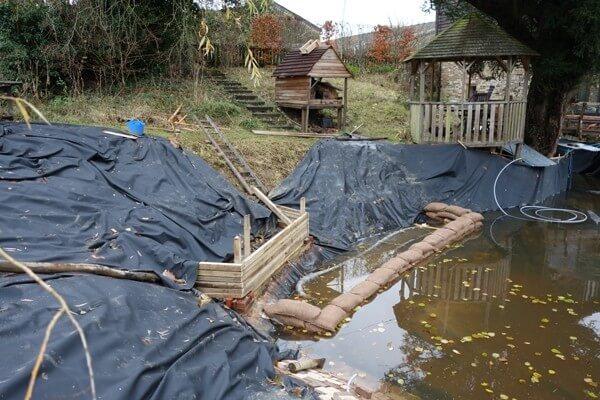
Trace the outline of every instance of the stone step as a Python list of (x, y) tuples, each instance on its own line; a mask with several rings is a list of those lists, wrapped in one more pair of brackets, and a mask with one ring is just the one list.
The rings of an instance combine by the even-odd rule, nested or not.
[(253, 113), (253, 116), (259, 118), (263, 118), (268, 119), (279, 118), (283, 116), (277, 112), (265, 112), (267, 113), (255, 112), (257, 113)]
[(238, 104), (239, 103), (246, 106), (262, 106), (266, 105), (264, 101), (260, 100), (238, 100)]
[(259, 99), (256, 95), (250, 94), (237, 94), (233, 97), (237, 100), (259, 100)]
[(246, 107), (249, 111), (254, 112), (271, 112), (275, 109), (271, 106), (263, 105), (247, 105)]

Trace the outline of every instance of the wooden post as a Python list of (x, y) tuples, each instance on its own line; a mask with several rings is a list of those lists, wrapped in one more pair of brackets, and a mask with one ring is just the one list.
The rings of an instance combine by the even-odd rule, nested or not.
[(244, 258), (246, 258), (250, 255), (251, 251), (251, 226), (250, 215), (244, 215), (244, 237), (243, 241), (244, 249), (243, 247), (244, 253)]
[(511, 79), (512, 72), (514, 65), (512, 57), (508, 57), (506, 64), (506, 72), (507, 76), (506, 78), (505, 99), (507, 106), (505, 110), (504, 122), (503, 126), (506, 134), (500, 139), (505, 141), (514, 135), (514, 133), (511, 128), (512, 126), (511, 120), (512, 116), (511, 110), (513, 109), (510, 103)]
[(434, 101), (434, 97), (435, 75), (435, 62), (432, 61), (431, 64), (431, 73), (430, 92), (430, 101)]
[(425, 100), (425, 63), (421, 61), (419, 63), (419, 73), (420, 79), (419, 86), (420, 84), (419, 90), (420, 92), (419, 96), (419, 100), (422, 104)]
[(302, 126), (302, 131), (304, 132), (308, 132), (308, 123), (309, 119), (308, 117), (309, 111), (308, 113), (309, 107), (308, 105), (306, 108), (302, 108), (301, 114)]
[(507, 61), (507, 69), (506, 74), (507, 72), (506, 82), (505, 95), (505, 99), (506, 101), (510, 101), (511, 80), (511, 77), (514, 66), (514, 63), (512, 57), (509, 57)]
[(528, 57), (524, 57), (522, 60), (525, 72), (523, 80), (523, 101), (527, 101), (529, 88), (529, 82), (531, 78), (531, 67), (530, 62)]
[(242, 259), (242, 253), (241, 240), (240, 236), (235, 236), (234, 239), (233, 243), (234, 263), (241, 263)]
[(300, 210), (302, 213), (306, 212), (306, 199), (305, 197), (301, 197), (300, 202)]
[(341, 127), (343, 127), (346, 125), (347, 107), (348, 86), (348, 78), (344, 78), (344, 90), (343, 103), (343, 107), (342, 120)]

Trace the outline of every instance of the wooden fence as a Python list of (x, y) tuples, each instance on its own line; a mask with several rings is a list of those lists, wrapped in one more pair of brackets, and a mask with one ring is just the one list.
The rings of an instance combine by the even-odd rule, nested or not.
[(414, 141), (418, 143), (455, 143), (460, 142), (471, 147), (488, 147), (501, 146), (508, 143), (523, 142), (525, 122), (526, 101), (492, 101), (488, 102), (449, 103), (427, 102), (410, 102), (411, 132)]
[(243, 239), (237, 235), (233, 241), (234, 263), (222, 263), (200, 262), (198, 272), (196, 287), (208, 296), (220, 298), (242, 298), (261, 287), (264, 283), (288, 261), (300, 253), (309, 234), (309, 216), (305, 209), (302, 201), (301, 210), (277, 206), (278, 211), (284, 215), (282, 221), (289, 223), (285, 228), (252, 253), (250, 249), (250, 220), (248, 215), (244, 220), (244, 232)]

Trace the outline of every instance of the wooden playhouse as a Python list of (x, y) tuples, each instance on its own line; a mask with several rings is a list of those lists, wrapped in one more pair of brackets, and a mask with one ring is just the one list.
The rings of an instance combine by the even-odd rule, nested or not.
[[(273, 74), (276, 79), (275, 96), (276, 104), (281, 108), (301, 110), (301, 123), (303, 132), (308, 132), (310, 110), (337, 109), (337, 124), (340, 129), (345, 123), (347, 104), (347, 96), (348, 78), (353, 77), (333, 47), (321, 44), (317, 41), (310, 41), (299, 49), (288, 52)], [(322, 80), (329, 78), (344, 78), (343, 89), (338, 88), (329, 82)]]

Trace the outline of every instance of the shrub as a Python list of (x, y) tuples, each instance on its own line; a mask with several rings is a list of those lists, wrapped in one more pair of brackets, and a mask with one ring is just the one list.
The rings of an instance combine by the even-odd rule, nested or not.
[(226, 121), (233, 117), (239, 116), (242, 112), (242, 109), (236, 105), (230, 102), (224, 101), (208, 100), (196, 106), (191, 108), (193, 114), (195, 114), (201, 117), (207, 114), (212, 118), (219, 121)]

